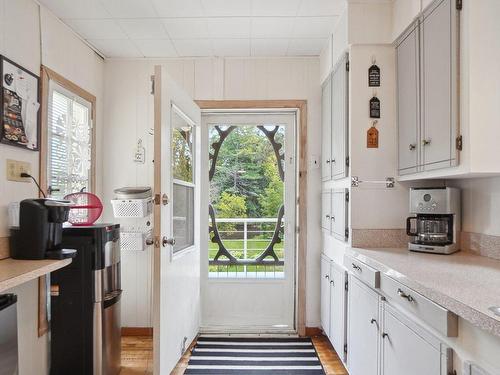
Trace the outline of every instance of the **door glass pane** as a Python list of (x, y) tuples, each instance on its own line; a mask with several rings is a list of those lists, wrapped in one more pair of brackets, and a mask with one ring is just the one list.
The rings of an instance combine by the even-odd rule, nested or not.
[(179, 180), (193, 183), (193, 135), (192, 126), (174, 110), (172, 112), (172, 156), (173, 178)]
[(249, 125), (233, 124), (222, 124), (209, 126), (209, 136), (211, 168), (210, 177), (210, 211), (209, 276), (215, 278), (229, 277), (234, 278), (284, 278), (284, 250), (285, 240), (283, 219), (284, 209), (284, 173), (285, 127), (278, 124)]
[(187, 186), (174, 182), (173, 187), (173, 234), (175, 241), (173, 248), (174, 253), (194, 245), (194, 187), (190, 186)]

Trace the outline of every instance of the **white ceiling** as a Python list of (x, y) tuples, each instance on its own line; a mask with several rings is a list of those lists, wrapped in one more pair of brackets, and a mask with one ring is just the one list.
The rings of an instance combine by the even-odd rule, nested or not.
[(345, 0), (38, 0), (98, 50), (106, 57), (182, 57), (205, 56), (302, 56), (319, 55), (340, 14), (344, 7)]

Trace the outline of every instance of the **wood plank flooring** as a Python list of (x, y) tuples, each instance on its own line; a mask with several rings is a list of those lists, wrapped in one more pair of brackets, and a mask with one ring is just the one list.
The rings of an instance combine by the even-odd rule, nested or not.
[[(143, 336), (124, 336), (122, 339), (122, 370), (120, 375), (151, 375), (153, 367), (152, 348), (153, 343), (151, 337)], [(348, 374), (339, 358), (328, 340), (325, 336), (313, 336), (312, 340), (322, 363), (325, 369), (326, 375), (348, 375)], [(183, 374), (189, 360), (190, 351), (189, 349), (170, 375), (181, 375)]]

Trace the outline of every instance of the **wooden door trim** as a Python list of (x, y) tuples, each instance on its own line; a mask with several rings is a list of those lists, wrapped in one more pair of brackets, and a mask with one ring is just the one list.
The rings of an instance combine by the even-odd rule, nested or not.
[(299, 159), (298, 168), (298, 173), (299, 177), (298, 186), (299, 199), (297, 220), (299, 229), (297, 243), (298, 247), (296, 264), (297, 268), (297, 329), (300, 336), (306, 336), (306, 274), (307, 246), (307, 170), (308, 165), (307, 160), (307, 100), (199, 100), (195, 101), (202, 110), (237, 109), (298, 109), (298, 155)]

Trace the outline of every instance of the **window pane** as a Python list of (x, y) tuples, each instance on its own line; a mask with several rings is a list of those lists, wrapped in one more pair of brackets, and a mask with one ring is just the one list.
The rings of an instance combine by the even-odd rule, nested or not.
[(193, 182), (193, 133), (191, 125), (186, 122), (175, 110), (172, 110), (172, 156), (173, 178), (179, 180), (187, 182)]
[(194, 187), (187, 186), (175, 183), (173, 185), (173, 235), (175, 239), (175, 244), (173, 248), (174, 253), (194, 245)]
[(89, 192), (90, 186), (91, 154), (91, 104), (51, 81), (49, 92), (48, 121), (48, 184), (53, 191), (52, 196), (60, 198), (70, 193), (77, 192), (84, 188)]

